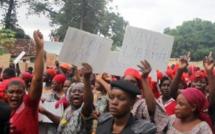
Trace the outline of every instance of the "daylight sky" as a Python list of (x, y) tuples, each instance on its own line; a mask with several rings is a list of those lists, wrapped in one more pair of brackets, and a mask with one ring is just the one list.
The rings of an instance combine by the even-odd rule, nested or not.
[[(183, 21), (190, 20), (194, 18), (200, 18), (205, 20), (209, 20), (215, 23), (215, 1), (213, 0), (113, 0), (113, 6), (118, 6), (118, 11), (130, 24), (130, 25), (155, 31), (159, 32), (163, 32), (164, 28), (169, 27), (173, 28), (178, 25), (181, 25)], [(42, 31), (44, 35), (46, 40), (50, 40), (48, 36), (50, 33), (51, 28), (49, 25), (49, 21), (46, 17), (42, 16), (38, 16), (32, 15), (27, 17), (26, 14), (27, 10), (25, 6), (18, 8), (18, 22), (28, 35), (32, 35), (33, 30), (38, 29)]]

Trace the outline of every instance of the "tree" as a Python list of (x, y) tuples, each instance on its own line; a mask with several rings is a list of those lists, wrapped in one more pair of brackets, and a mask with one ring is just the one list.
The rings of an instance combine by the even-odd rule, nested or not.
[(15, 41), (15, 32), (11, 31), (13, 30), (5, 29), (0, 29), (0, 55), (4, 53), (6, 50), (5, 51), (5, 47), (6, 49), (9, 48), (13, 47), (13, 45)]
[[(115, 46), (119, 46), (122, 44), (122, 40), (127, 23), (118, 13), (112, 12), (110, 8), (107, 7), (108, 3), (109, 5), (110, 0), (63, 0), (45, 1), (31, 0), (30, 2), (29, 0), (30, 10), (30, 14), (44, 14), (49, 17), (51, 21), (51, 25), (58, 27), (52, 31), (52, 35), (55, 36), (59, 36), (60, 40), (62, 41), (65, 35), (67, 28), (70, 26), (84, 30), (92, 33), (111, 38), (114, 40), (114, 44)], [(54, 5), (58, 5), (57, 7)]]
[(5, 29), (9, 29), (15, 32), (15, 37), (18, 38), (25, 38), (29, 39), (29, 36), (25, 34), (24, 30), (17, 24), (17, 14), (16, 10), (17, 6), (21, 6), (20, 5), (27, 2), (26, 0), (0, 0), (0, 7), (2, 7), (2, 10), (6, 12), (5, 13), (3, 16), (4, 16), (3, 20), (1, 20), (3, 25)]
[(215, 27), (215, 23), (213, 23), (209, 21), (205, 21), (197, 18), (191, 21), (186, 21), (180, 26), (178, 26), (174, 29), (166, 28), (164, 31), (164, 33), (171, 35), (175, 37), (175, 41), (173, 47), (173, 49), (171, 57), (175, 58), (180, 56), (188, 52), (189, 51), (191, 52), (191, 56), (192, 60), (201, 60), (211, 51), (215, 51)]

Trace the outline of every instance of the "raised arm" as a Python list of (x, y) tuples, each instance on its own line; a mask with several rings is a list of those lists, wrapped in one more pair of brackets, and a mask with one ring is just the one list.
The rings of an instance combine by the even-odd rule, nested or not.
[(82, 115), (85, 117), (89, 117), (91, 114), (93, 110), (93, 95), (90, 82), (90, 78), (92, 74), (92, 68), (89, 64), (85, 63), (82, 64), (83, 68), (81, 70), (83, 75), (84, 89), (84, 100), (83, 98), (84, 103), (82, 111)]
[(149, 63), (147, 62), (149, 61), (143, 60), (145, 61), (141, 61), (141, 65), (139, 65), (137, 66), (141, 69), (142, 75), (142, 80), (141, 78), (142, 88), (143, 88), (141, 94), (142, 92), (142, 96), (145, 98), (147, 106), (149, 113), (151, 116), (154, 115), (156, 102), (155, 99), (154, 95), (152, 91), (148, 85), (147, 79), (149, 74), (151, 71), (151, 67)]
[(186, 70), (188, 66), (189, 57), (185, 56), (184, 56), (180, 58), (179, 63), (179, 67), (174, 78), (173, 77), (173, 81), (172, 81), (170, 86), (170, 90), (171, 98), (172, 96), (175, 100), (176, 98), (178, 93), (179, 85), (180, 84), (182, 75)]
[(102, 85), (103, 85), (103, 86), (105, 89), (108, 95), (109, 91), (110, 93), (111, 88), (109, 83), (104, 80), (101, 74), (100, 74), (96, 76), (96, 80)]
[(44, 60), (43, 62), (44, 58), (43, 60), (44, 54), (44, 43), (43, 36), (40, 31), (35, 31), (33, 35), (34, 37), (36, 50), (36, 54), (34, 66), (34, 70), (33, 77), (31, 85), (29, 92), (29, 95), (32, 100), (39, 100), (41, 96), (42, 90), (42, 78), (44, 66)]
[(214, 98), (215, 94), (215, 77), (213, 73), (213, 71), (215, 64), (213, 59), (211, 55), (213, 54), (208, 54), (210, 55), (206, 57), (203, 61), (203, 65), (207, 74), (208, 79), (209, 91), (209, 99), (210, 103), (214, 105), (215, 103), (215, 96)]

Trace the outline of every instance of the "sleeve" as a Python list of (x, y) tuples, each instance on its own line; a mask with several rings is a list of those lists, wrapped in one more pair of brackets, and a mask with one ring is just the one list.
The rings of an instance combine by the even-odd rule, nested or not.
[(206, 122), (202, 122), (201, 126), (200, 124), (200, 129), (199, 133), (201, 134), (205, 133), (203, 134), (213, 134), (213, 133), (210, 127)]
[(160, 106), (161, 105), (156, 104), (156, 107), (154, 117), (154, 121), (157, 128), (157, 132), (163, 132), (168, 125), (169, 121), (169, 118)]
[(35, 110), (39, 109), (38, 108), (39, 102), (41, 100), (32, 100), (28, 94), (26, 94), (23, 99), (25, 106), (29, 107)]

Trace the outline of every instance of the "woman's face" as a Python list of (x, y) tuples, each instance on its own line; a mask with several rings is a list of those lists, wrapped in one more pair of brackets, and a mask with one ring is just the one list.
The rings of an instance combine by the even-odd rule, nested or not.
[(73, 106), (77, 108), (79, 108), (82, 104), (83, 103), (84, 91), (83, 89), (73, 89), (69, 91), (69, 96), (70, 102), (72, 105)]
[(113, 116), (117, 118), (122, 117), (128, 114), (132, 108), (134, 103), (134, 101), (129, 94), (125, 92), (120, 89), (116, 88), (113, 88), (109, 94), (109, 111)]
[(192, 115), (195, 110), (195, 108), (189, 104), (186, 98), (181, 94), (179, 94), (176, 100), (177, 104), (175, 108), (175, 114), (177, 118), (182, 119), (186, 118)]
[(8, 86), (8, 88), (6, 92), (7, 98), (8, 103), (10, 107), (14, 110), (18, 108), (21, 104), (23, 100), (23, 96), (25, 95), (25, 91), (23, 87), (18, 85), (10, 85), (12, 86)]
[(62, 84), (58, 84), (57, 82), (53, 80), (51, 86), (51, 88), (55, 91), (61, 91), (63, 87), (63, 85)]
[(162, 96), (165, 97), (169, 98), (170, 96), (170, 87), (171, 81), (169, 80), (164, 80), (162, 84), (161, 82), (160, 88)]
[(71, 84), (71, 81), (70, 80), (66, 80), (64, 83), (63, 88), (64, 93), (67, 93), (67, 91)]
[(206, 89), (207, 85), (207, 83), (206, 79), (202, 78), (197, 78), (199, 79), (194, 79), (196, 80), (192, 81), (191, 86), (200, 90), (204, 93)]

